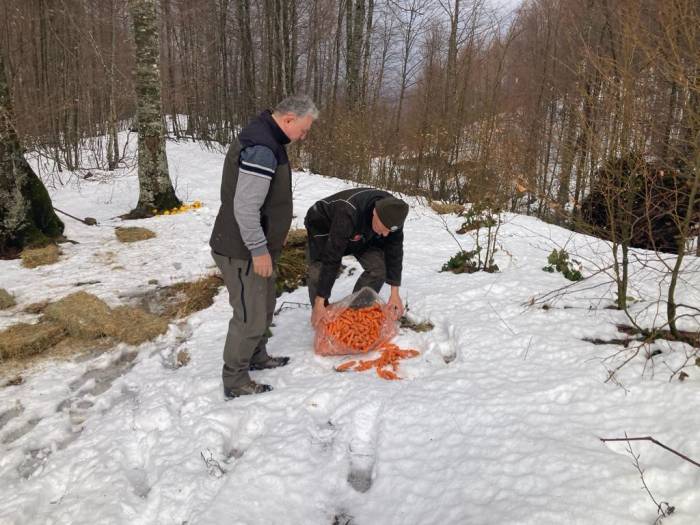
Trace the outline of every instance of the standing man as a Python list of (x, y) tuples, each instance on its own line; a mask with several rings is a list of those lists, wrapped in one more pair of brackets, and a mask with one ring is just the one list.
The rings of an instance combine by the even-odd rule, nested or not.
[(343, 255), (354, 255), (364, 270), (355, 284), (354, 293), (367, 285), (378, 293), (385, 282), (392, 287), (388, 303), (397, 319), (401, 316), (404, 310), (399, 291), (401, 280), (403, 252), (403, 225), (409, 209), (407, 203), (384, 191), (370, 188), (355, 188), (337, 193), (315, 203), (307, 212), (305, 223), (308, 234), (308, 249), (307, 254), (309, 266), (307, 280), (312, 309), (312, 323), (315, 327), (326, 315), (326, 306), (342, 260)]
[(312, 100), (307, 96), (298, 95), (288, 97), (277, 105), (273, 111), (266, 110), (252, 120), (240, 133), (237, 141), (230, 146), (224, 162), (221, 189), (221, 204), (210, 240), (213, 257), (223, 276), (233, 310), (224, 347), (222, 376), (225, 398), (229, 399), (244, 395), (262, 393), (272, 389), (269, 385), (259, 384), (251, 380), (248, 371), (279, 367), (288, 364), (289, 357), (270, 357), (266, 350), (267, 332), (272, 320), (275, 304), (275, 265), (286, 239), (291, 224), (293, 211), (291, 173), (285, 145), (291, 142), (304, 139), (318, 115), (318, 111)]

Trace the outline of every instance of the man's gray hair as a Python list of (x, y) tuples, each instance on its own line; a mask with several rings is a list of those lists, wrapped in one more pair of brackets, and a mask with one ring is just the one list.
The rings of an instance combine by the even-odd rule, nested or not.
[(318, 118), (319, 112), (313, 100), (307, 95), (301, 94), (292, 95), (279, 102), (274, 109), (274, 112), (281, 115), (290, 113), (295, 115), (298, 117), (303, 117), (309, 114), (314, 120)]

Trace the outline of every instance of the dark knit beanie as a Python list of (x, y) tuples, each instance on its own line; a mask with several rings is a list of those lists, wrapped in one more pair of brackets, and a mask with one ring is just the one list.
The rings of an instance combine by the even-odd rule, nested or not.
[(375, 209), (382, 224), (392, 231), (395, 231), (402, 227), (409, 210), (407, 203), (400, 199), (393, 197), (387, 197), (377, 201), (375, 204)]

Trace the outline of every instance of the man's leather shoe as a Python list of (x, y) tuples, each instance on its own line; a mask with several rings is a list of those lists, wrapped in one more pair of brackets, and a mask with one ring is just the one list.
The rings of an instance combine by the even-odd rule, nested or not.
[(275, 368), (284, 366), (288, 364), (291, 358), (284, 356), (278, 357), (270, 357), (266, 360), (261, 362), (255, 363), (251, 363), (248, 370), (262, 370)]
[(272, 386), (265, 384), (260, 384), (252, 381), (239, 387), (228, 388), (224, 387), (224, 396), (227, 400), (236, 398), (245, 395), (257, 394), (267, 392), (272, 390)]

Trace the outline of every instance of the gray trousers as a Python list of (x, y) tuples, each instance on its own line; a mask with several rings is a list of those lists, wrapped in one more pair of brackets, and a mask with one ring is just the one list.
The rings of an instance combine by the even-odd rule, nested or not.
[(268, 329), (272, 322), (276, 299), (275, 287), (276, 273), (275, 269), (277, 257), (273, 255), (273, 275), (266, 279), (254, 273), (252, 260), (241, 260), (227, 257), (216, 253), (211, 253), (221, 273), (229, 295), (229, 302), (233, 309), (233, 315), (229, 322), (223, 355), (224, 365), (222, 371), (223, 384), (226, 389), (239, 387), (251, 381), (248, 370), (251, 364), (263, 362), (269, 358), (266, 349)]
[[(371, 288), (378, 294), (384, 283), (386, 278), (386, 267), (384, 251), (379, 248), (371, 247), (361, 253), (354, 255), (364, 270), (358, 279), (353, 289), (353, 293), (367, 286)], [(307, 280), (310, 301), (312, 306), (315, 299), (322, 266), (322, 261), (310, 261), (309, 251), (307, 246), (307, 259), (308, 263)]]

